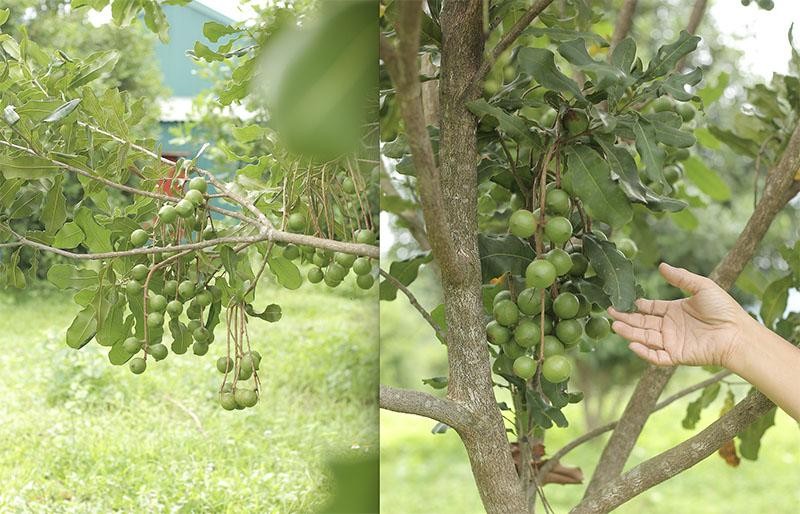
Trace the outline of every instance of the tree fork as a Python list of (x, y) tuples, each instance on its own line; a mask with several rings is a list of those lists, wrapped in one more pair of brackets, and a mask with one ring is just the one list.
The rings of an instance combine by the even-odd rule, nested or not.
[[(781, 210), (800, 190), (800, 183), (794, 179), (797, 170), (800, 166), (800, 124), (795, 128), (778, 164), (767, 177), (763, 195), (733, 246), (708, 277), (726, 290), (730, 289), (746, 265), (753, 257), (759, 244), (774, 219)], [(584, 497), (584, 501), (620, 475), (638, 437), (657, 400), (676, 368), (650, 366), (643, 375), (628, 403), (625, 411), (604, 450)]]

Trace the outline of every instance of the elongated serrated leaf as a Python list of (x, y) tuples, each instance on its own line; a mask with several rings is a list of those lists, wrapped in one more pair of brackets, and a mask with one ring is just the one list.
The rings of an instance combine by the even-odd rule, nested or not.
[(601, 61), (594, 60), (589, 54), (586, 48), (584, 39), (578, 38), (560, 44), (557, 49), (559, 53), (569, 62), (583, 71), (593, 78), (597, 89), (605, 89), (610, 86), (620, 83), (625, 78), (626, 74), (616, 67)]
[(585, 99), (577, 83), (559, 71), (555, 64), (555, 55), (550, 51), (545, 49), (525, 47), (518, 52), (518, 61), (521, 69), (526, 73), (531, 76), (540, 84), (548, 89), (569, 93), (576, 98), (585, 102)]
[(767, 286), (761, 299), (760, 315), (764, 324), (769, 328), (773, 328), (776, 320), (780, 318), (786, 309), (788, 300), (788, 290), (793, 286), (793, 275), (791, 273), (772, 282)]
[(8, 219), (20, 219), (30, 216), (36, 209), (42, 201), (42, 195), (41, 191), (32, 190), (28, 190), (16, 197), (9, 209)]
[(566, 148), (568, 172), (564, 176), (574, 194), (580, 198), (587, 212), (591, 217), (604, 221), (613, 227), (617, 228), (629, 222), (632, 217), (632, 211), (629, 200), (620, 188), (610, 177), (610, 171), (608, 163), (594, 150), (584, 145), (577, 145)]
[(735, 152), (741, 155), (755, 158), (759, 151), (759, 144), (752, 140), (740, 136), (729, 130), (722, 129), (711, 124), (708, 128), (709, 132), (718, 140), (725, 144)]
[(54, 165), (48, 160), (34, 156), (25, 154), (23, 155), (0, 155), (0, 172), (6, 179), (19, 178), (27, 180), (38, 179), (52, 175), (58, 171), (58, 166)]
[(0, 9), (0, 26), (1, 26), (6, 23), (10, 15), (10, 10), (6, 8), (7, 9)]
[(524, 276), (527, 266), (535, 257), (535, 253), (530, 244), (516, 236), (509, 234), (500, 235), (481, 233), (478, 236), (478, 245), (481, 266), (482, 282), (487, 284), (492, 279), (500, 276), (507, 272), (517, 276)]
[(276, 277), (279, 283), (284, 287), (288, 289), (298, 289), (302, 283), (302, 276), (296, 265), (291, 261), (282, 256), (271, 256), (268, 260), (268, 264), (270, 269)]
[(66, 200), (62, 190), (63, 175), (57, 175), (54, 180), (52, 185), (45, 197), (44, 205), (41, 214), (41, 218), (47, 232), (53, 234), (62, 227), (66, 218)]
[(637, 201), (641, 203), (646, 203), (645, 188), (640, 179), (634, 158), (630, 154), (626, 149), (614, 145), (611, 141), (599, 137), (595, 139), (603, 149), (605, 155), (605, 159), (609, 164), (611, 169), (618, 178), (620, 186), (627, 195), (629, 199)]
[(48, 116), (41, 121), (49, 123), (54, 123), (62, 120), (74, 111), (80, 103), (82, 99), (74, 99), (69, 101), (62, 105)]
[(98, 281), (98, 275), (96, 271), (75, 266), (71, 264), (63, 264), (59, 263), (51, 266), (47, 274), (47, 279), (58, 288), (63, 289), (71, 288), (78, 289), (82, 289), (97, 285)]
[(67, 222), (56, 232), (53, 244), (56, 248), (67, 249), (75, 248), (84, 241), (85, 235), (79, 226), (74, 222)]
[(646, 116), (653, 128), (656, 141), (669, 146), (680, 148), (688, 148), (694, 145), (696, 141), (694, 136), (689, 132), (681, 130), (661, 121), (657, 116)]
[(664, 75), (670, 72), (682, 58), (695, 50), (701, 38), (690, 34), (686, 31), (682, 30), (679, 35), (678, 39), (673, 43), (665, 45), (658, 49), (656, 55), (651, 61), (643, 77), (646, 80), (653, 79)]
[(610, 63), (622, 70), (626, 74), (630, 72), (633, 63), (636, 55), (636, 43), (634, 39), (630, 37), (627, 37), (618, 43), (611, 53)]
[(710, 405), (717, 397), (721, 388), (720, 383), (716, 382), (705, 387), (702, 391), (701, 395), (695, 400), (688, 404), (686, 414), (682, 422), (682, 426), (687, 429), (694, 429), (699, 421), (702, 410)]
[(750, 425), (737, 435), (740, 441), (739, 449), (742, 457), (751, 460), (757, 460), (762, 438), (767, 429), (774, 425), (774, 420), (777, 407), (773, 407), (756, 421)]
[(119, 58), (118, 52), (114, 51), (107, 51), (94, 54), (87, 59), (89, 62), (81, 71), (70, 83), (68, 87), (71, 89), (76, 89), (95, 80), (107, 72), (111, 71)]
[(593, 268), (603, 284), (603, 290), (608, 296), (615, 309), (625, 312), (630, 312), (634, 310), (634, 302), (636, 295), (635, 280), (632, 263), (610, 242), (599, 240), (586, 234), (583, 238), (583, 251), (589, 260)]
[(111, 232), (98, 224), (89, 208), (82, 206), (75, 213), (74, 219), (76, 224), (80, 227), (85, 236), (83, 243), (91, 252), (108, 252), (112, 251), (110, 239)]
[(663, 169), (665, 157), (663, 149), (658, 146), (654, 128), (648, 121), (638, 116), (631, 121), (631, 129), (635, 137), (635, 145), (645, 167), (645, 171), (650, 179), (655, 182), (664, 184)]
[(221, 305), (221, 300), (215, 300), (209, 307), (205, 325), (206, 329), (213, 333), (215, 328), (220, 322)]
[(670, 76), (663, 81), (660, 86), (660, 90), (664, 93), (668, 94), (675, 99), (681, 101), (688, 101), (694, 98), (694, 94), (686, 91), (686, 86), (693, 86), (699, 83), (703, 76), (701, 68), (698, 67), (688, 73), (684, 74), (675, 74)]
[(206, 38), (215, 43), (221, 38), (227, 35), (233, 34), (237, 31), (229, 26), (213, 21), (205, 23), (203, 27), (203, 33)]
[(66, 343), (71, 347), (77, 349), (81, 348), (87, 344), (95, 335), (97, 324), (95, 316), (95, 308), (90, 304), (80, 311), (71, 324), (66, 333)]
[(494, 118), (498, 121), (500, 129), (504, 131), (508, 136), (519, 142), (529, 142), (533, 139), (533, 135), (521, 117), (510, 115), (497, 106), (491, 105), (483, 99), (479, 99), (468, 103), (467, 106), (474, 115), (479, 116), (490, 116)]
[(9, 208), (13, 202), (16, 195), (24, 183), (22, 179), (8, 179), (0, 185), (0, 208)]
[(725, 181), (716, 173), (710, 169), (697, 157), (691, 157), (683, 163), (687, 179), (697, 186), (697, 188), (714, 200), (722, 202), (730, 200), (731, 196), (731, 190)]
[[(417, 278), (420, 266), (427, 263), (431, 262), (433, 258), (431, 252), (424, 252), (416, 255), (407, 259), (391, 262), (388, 273), (404, 286), (410, 285)], [(380, 300), (391, 301), (395, 299), (397, 294), (397, 289), (391, 281), (385, 279), (381, 281), (379, 289), (379, 296)]]
[(583, 31), (577, 31), (555, 27), (530, 27), (524, 30), (522, 35), (531, 35), (536, 37), (547, 36), (552, 42), (562, 42), (572, 40), (576, 38), (581, 38), (594, 44), (601, 47), (607, 47), (608, 43), (603, 37), (596, 33)]

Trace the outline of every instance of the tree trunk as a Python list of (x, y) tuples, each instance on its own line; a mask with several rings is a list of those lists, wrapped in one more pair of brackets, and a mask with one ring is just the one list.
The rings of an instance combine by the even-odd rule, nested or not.
[(448, 394), (450, 398), (466, 406), (480, 422), (459, 432), (468, 453), (476, 483), (486, 511), (490, 513), (520, 513), (526, 511), (525, 497), (519, 484), (501, 414), (497, 407), (492, 384), (489, 357), (486, 347), (481, 294), (481, 276), (477, 237), (477, 161), (476, 120), (466, 105), (480, 89), (473, 82), (483, 60), (482, 3), (451, 0), (444, 4), (441, 19), (443, 37), (440, 88), (440, 165), (444, 212), (457, 262), (440, 262), (448, 330), (447, 347), (450, 369)]

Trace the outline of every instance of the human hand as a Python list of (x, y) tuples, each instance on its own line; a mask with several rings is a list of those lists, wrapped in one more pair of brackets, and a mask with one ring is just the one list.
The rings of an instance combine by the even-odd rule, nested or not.
[(659, 267), (659, 271), (669, 283), (691, 293), (691, 297), (672, 301), (641, 299), (636, 300), (637, 313), (623, 313), (609, 307), (608, 312), (615, 320), (611, 326), (614, 331), (630, 341), (629, 348), (640, 357), (653, 364), (664, 366), (685, 365), (720, 365), (728, 367), (732, 357), (743, 343), (744, 332), (755, 322), (732, 297), (714, 282), (708, 278), (662, 263)]

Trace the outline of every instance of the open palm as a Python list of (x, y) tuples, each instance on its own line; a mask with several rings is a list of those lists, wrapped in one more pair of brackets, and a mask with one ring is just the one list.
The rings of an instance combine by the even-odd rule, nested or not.
[(610, 308), (608, 312), (615, 320), (612, 327), (616, 333), (631, 341), (629, 347), (637, 355), (651, 363), (664, 366), (683, 364), (692, 365), (723, 365), (738, 340), (738, 323), (742, 316), (747, 316), (743, 309), (721, 288), (708, 278), (662, 263), (658, 269), (669, 283), (691, 293), (691, 297), (672, 301), (641, 299), (635, 301), (639, 312), (626, 313)]

